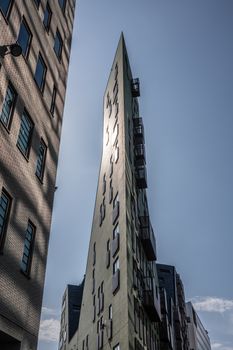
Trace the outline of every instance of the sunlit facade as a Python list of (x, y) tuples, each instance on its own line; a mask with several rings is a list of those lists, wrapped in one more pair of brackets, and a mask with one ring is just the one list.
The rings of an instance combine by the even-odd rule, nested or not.
[(75, 0), (57, 0), (53, 1), (41, 0), (21, 1), (5, 0), (0, 2), (0, 46), (17, 42), (22, 47), (22, 56), (16, 57), (9, 54), (1, 58), (0, 79), (0, 350), (36, 350), (41, 309), (53, 203), (65, 95), (74, 17)]

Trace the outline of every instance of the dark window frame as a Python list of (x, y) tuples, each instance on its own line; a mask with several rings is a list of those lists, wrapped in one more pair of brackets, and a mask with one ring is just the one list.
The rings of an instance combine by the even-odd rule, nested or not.
[(6, 238), (7, 228), (9, 223), (10, 213), (12, 205), (12, 201), (13, 201), (12, 197), (7, 190), (3, 187), (2, 188), (0, 199), (0, 203), (1, 203), (2, 195), (4, 195), (7, 199), (8, 201), (5, 214), (3, 220), (2, 230), (0, 238), (0, 253), (2, 254), (3, 252)]
[[(11, 127), (13, 116), (15, 108), (18, 95), (14, 87), (10, 81), (9, 80), (8, 85), (5, 94), (5, 96), (2, 104), (2, 108), (0, 116), (0, 121), (3, 126), (9, 131)], [(1, 118), (3, 111), (4, 105), (6, 101), (6, 97), (8, 92), (8, 89), (12, 90), (12, 91), (14, 95), (13, 104), (12, 102), (11, 108), (7, 122), (8, 123), (4, 123), (3, 119)]]
[[(34, 79), (38, 88), (43, 95), (45, 84), (47, 72), (47, 66), (44, 59), (43, 58), (40, 52), (39, 51), (38, 55), (36, 67), (34, 75)], [(39, 59), (42, 63), (42, 64), (44, 67), (42, 78), (40, 85), (39, 84), (36, 79), (36, 73), (38, 65)]]
[[(25, 108), (24, 110), (21, 117), (21, 122), (19, 131), (18, 135), (17, 144), (16, 144), (18, 148), (23, 155), (27, 160), (29, 159), (31, 146), (32, 142), (32, 139), (34, 127), (34, 122), (33, 122), (31, 117)], [(27, 148), (25, 153), (23, 149), (22, 149), (19, 142), (19, 138), (21, 130), (22, 124), (22, 119), (25, 114), (31, 125), (29, 136), (27, 142)], [(21, 133), (21, 137), (23, 137), (22, 135)]]
[[(43, 24), (46, 31), (48, 33), (50, 29), (51, 24), (52, 14), (53, 14), (51, 8), (49, 4), (49, 1), (47, 1), (44, 13)], [(48, 19), (45, 23), (45, 14), (48, 13)]]
[(8, 23), (8, 21), (13, 5), (14, 1), (12, 0), (10, 0), (9, 3), (6, 13), (5, 14), (0, 6), (0, 11), (2, 14), (7, 23)]
[[(41, 138), (39, 146), (39, 153), (38, 151), (37, 155), (36, 172), (37, 173), (35, 173), (39, 180), (42, 182), (43, 180), (45, 169), (46, 160), (47, 152), (48, 147), (47, 146), (43, 139), (44, 138)], [(38, 166), (40, 151), (40, 146), (43, 145), (44, 149), (43, 157), (42, 159), (41, 166), (41, 170), (39, 174), (38, 172)]]
[[(57, 27), (56, 34), (54, 40), (54, 46), (53, 48), (57, 58), (58, 58), (59, 62), (61, 61), (63, 49), (64, 43), (60, 32)], [(56, 40), (58, 40), (59, 45), (58, 47), (58, 51), (56, 48)]]
[(35, 5), (38, 10), (41, 3), (41, 0), (34, 0)]
[(54, 117), (56, 105), (57, 92), (57, 88), (55, 84), (54, 83), (53, 89), (51, 101), (50, 112), (52, 115)]
[[(32, 266), (33, 252), (35, 243), (36, 227), (34, 223), (29, 219), (28, 218), (28, 222), (27, 227), (25, 231), (25, 235), (23, 251), (21, 263), (20, 270), (26, 277), (30, 277), (31, 267)], [(25, 243), (27, 238), (26, 237), (28, 230), (29, 225), (32, 229), (32, 235), (33, 233), (32, 239), (30, 242), (30, 248), (26, 247), (29, 251), (28, 261), (26, 270), (23, 270), (22, 264), (24, 255), (26, 255), (25, 252), (25, 248), (26, 244)]]
[(31, 45), (32, 39), (33, 36), (29, 26), (24, 16), (23, 16), (21, 20), (21, 22), (18, 34), (17, 42), (20, 46), (20, 43), (18, 41), (19, 36), (22, 24), (24, 24), (25, 27), (27, 32), (29, 35), (29, 39), (27, 43), (27, 46), (25, 54), (24, 54), (22, 50), (22, 56), (26, 59), (28, 59), (29, 54)]
[(66, 9), (67, 0), (62, 0), (64, 1), (58, 0), (59, 6), (64, 14)]

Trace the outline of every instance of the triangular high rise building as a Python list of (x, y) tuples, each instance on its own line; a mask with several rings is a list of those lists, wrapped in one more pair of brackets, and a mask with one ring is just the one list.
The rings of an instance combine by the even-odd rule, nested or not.
[(147, 183), (143, 123), (139, 113), (138, 96), (140, 95), (138, 78), (133, 80), (123, 35), (122, 34), (118, 45), (104, 97), (103, 150), (100, 168), (96, 199), (87, 263), (81, 310), (78, 329), (75, 342), (79, 350), (96, 349), (112, 349), (116, 350), (141, 349), (149, 349), (154, 350), (159, 348), (158, 329), (158, 322), (160, 318), (160, 306), (158, 282), (156, 266), (156, 248), (154, 235), (149, 216), (146, 192)]

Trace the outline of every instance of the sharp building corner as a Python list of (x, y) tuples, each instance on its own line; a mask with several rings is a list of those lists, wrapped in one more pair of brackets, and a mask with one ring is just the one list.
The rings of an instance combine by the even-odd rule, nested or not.
[[(156, 264), (157, 256), (156, 241), (150, 217), (147, 196), (147, 179), (145, 141), (143, 121), (139, 108), (140, 86), (139, 79), (133, 77), (131, 70), (123, 33), (122, 32), (117, 48), (104, 95), (103, 114), (103, 146), (92, 226), (84, 281), (82, 285), (83, 291), (82, 299), (77, 317), (76, 330), (69, 341), (66, 333), (70, 328), (68, 314), (75, 312), (76, 306), (66, 309), (70, 303), (70, 298), (66, 289), (62, 304), (61, 327), (59, 345), (59, 350), (108, 350), (195, 350), (199, 347), (190, 348), (188, 325), (185, 302), (184, 288), (181, 279), (174, 266)], [(210, 346), (206, 346), (203, 350), (209, 350)]]

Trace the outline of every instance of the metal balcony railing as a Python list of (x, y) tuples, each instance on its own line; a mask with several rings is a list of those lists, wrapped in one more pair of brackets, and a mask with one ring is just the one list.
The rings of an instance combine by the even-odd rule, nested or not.
[(140, 95), (140, 83), (138, 78), (134, 79), (132, 79), (131, 84), (131, 90), (133, 97), (139, 97)]
[(160, 312), (157, 307), (156, 299), (153, 286), (153, 282), (151, 277), (147, 277), (145, 278), (144, 279), (144, 285), (142, 302), (145, 309), (149, 317), (152, 322), (156, 322), (160, 321)]
[(141, 216), (139, 217), (140, 223), (140, 235), (143, 247), (148, 260), (151, 261), (155, 260), (157, 259), (156, 252), (156, 243), (154, 234), (150, 221), (149, 216)]
[(147, 188), (147, 176), (146, 167), (143, 165), (141, 165), (136, 167), (135, 172), (136, 183), (137, 187), (141, 189), (143, 188)]
[(144, 128), (142, 118), (135, 118), (133, 119), (134, 131), (134, 143), (135, 145), (140, 144), (144, 144)]

